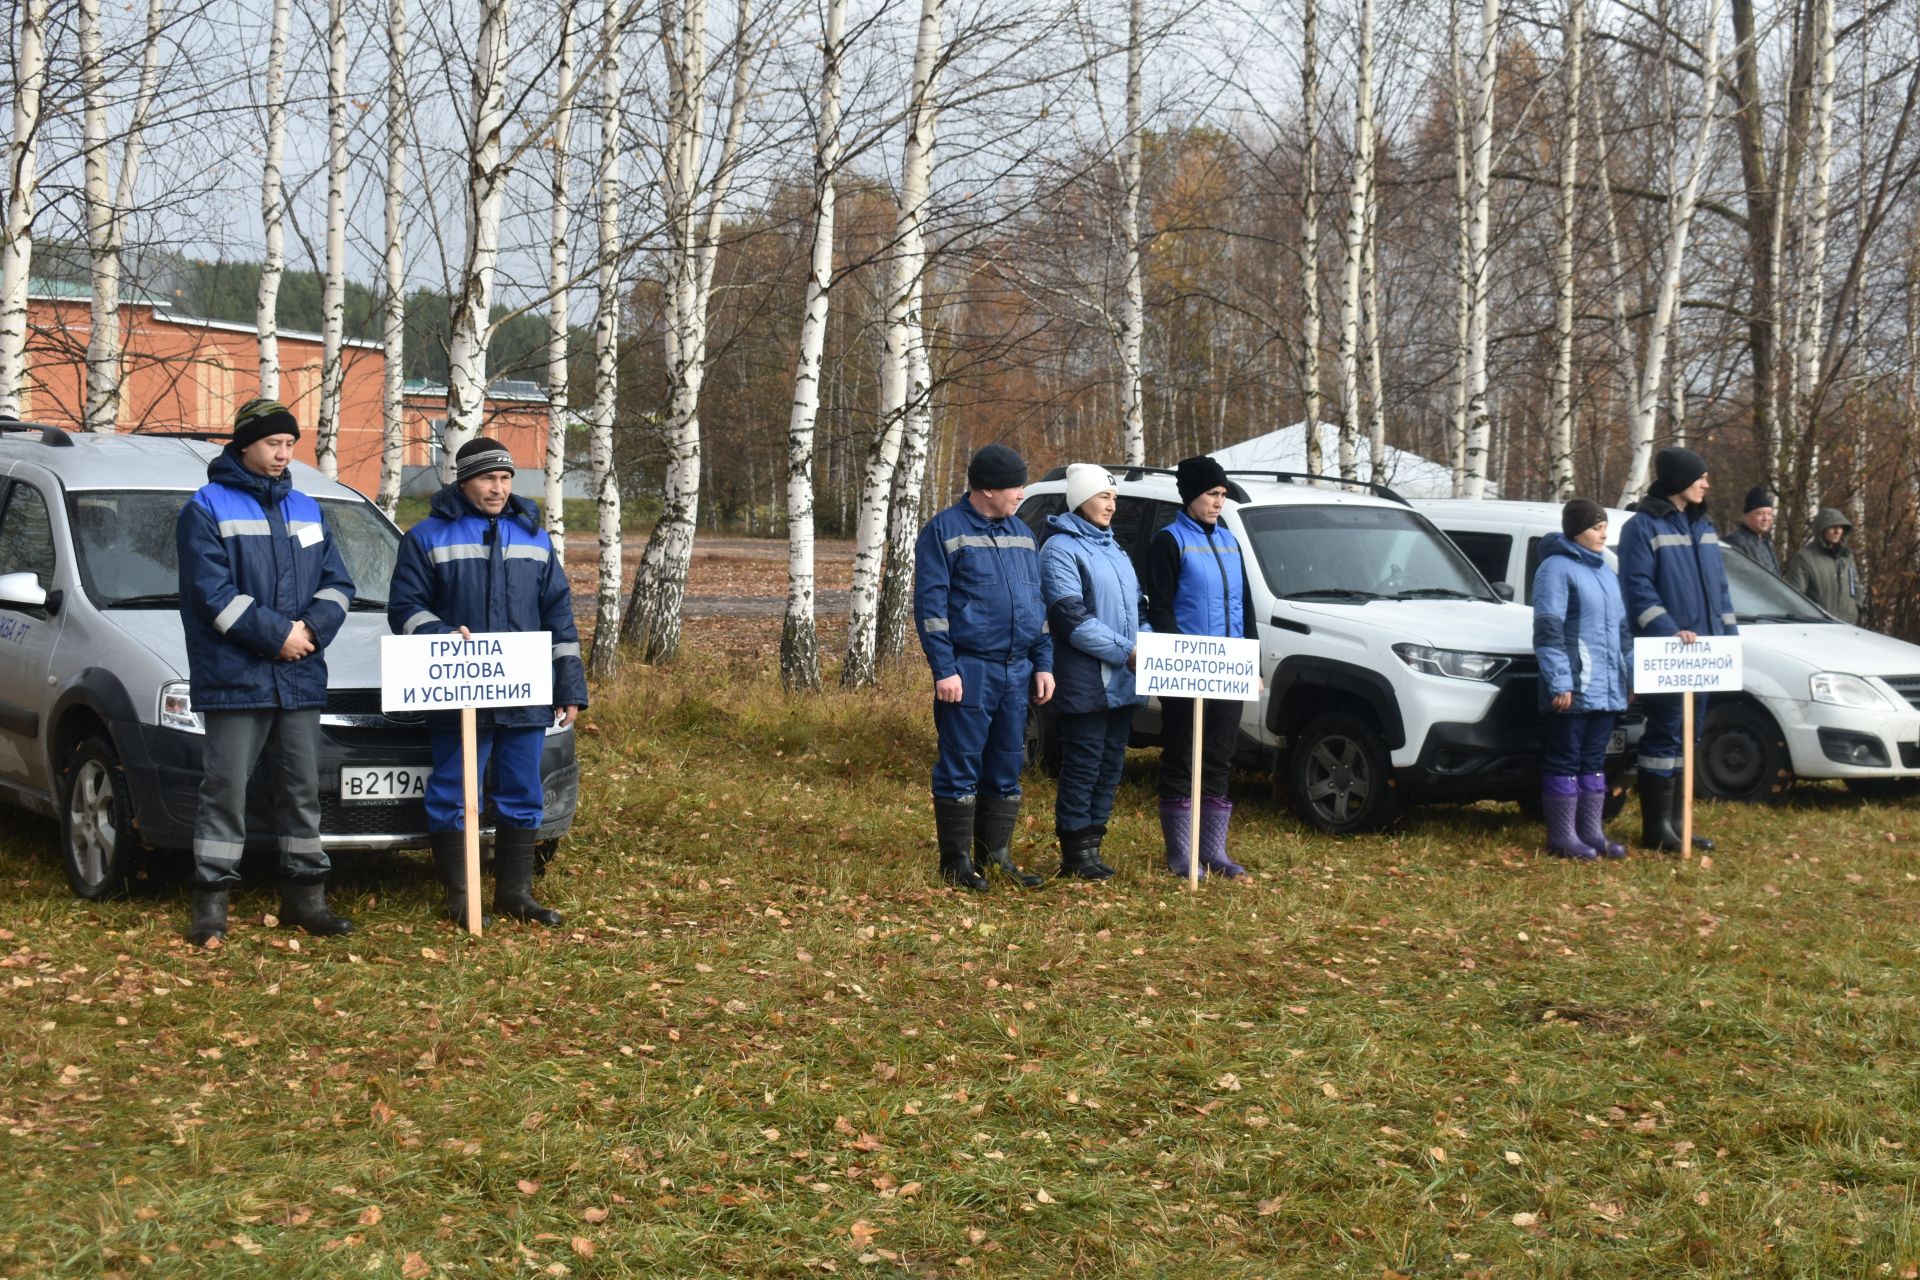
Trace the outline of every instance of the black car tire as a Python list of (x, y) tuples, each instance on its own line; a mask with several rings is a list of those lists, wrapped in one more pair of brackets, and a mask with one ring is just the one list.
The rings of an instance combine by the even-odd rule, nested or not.
[(82, 739), (67, 757), (62, 770), (60, 794), (60, 820), (62, 864), (73, 892), (83, 899), (97, 901), (121, 894), (138, 867), (143, 850), (135, 828), (124, 771), (112, 744), (98, 736)]
[(1696, 792), (1722, 800), (1772, 805), (1782, 803), (1795, 780), (1789, 749), (1777, 724), (1765, 711), (1744, 701), (1709, 708), (1696, 763)]
[(1037, 768), (1045, 777), (1058, 778), (1062, 762), (1062, 748), (1053, 709), (1042, 706), (1029, 707), (1024, 734), (1025, 744), (1025, 762), (1027, 766)]
[(1288, 784), (1297, 817), (1312, 828), (1335, 836), (1384, 829), (1399, 817), (1405, 805), (1393, 779), (1389, 754), (1378, 733), (1363, 719), (1349, 712), (1329, 712), (1314, 719), (1291, 738), (1287, 766)]

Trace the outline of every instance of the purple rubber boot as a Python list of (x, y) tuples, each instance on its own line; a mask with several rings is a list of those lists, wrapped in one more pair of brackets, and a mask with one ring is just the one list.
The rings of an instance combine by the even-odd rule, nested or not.
[(1604, 774), (1581, 774), (1578, 779), (1579, 791), (1576, 815), (1576, 834), (1581, 841), (1603, 857), (1611, 859), (1624, 859), (1627, 854), (1627, 847), (1606, 837), (1604, 826), (1604, 808), (1607, 792), (1607, 784)]
[[(1165, 847), (1167, 869), (1173, 875), (1183, 879), (1189, 876), (1188, 854), (1191, 807), (1191, 799), (1182, 798), (1163, 798), (1158, 802)], [(1199, 878), (1205, 879), (1206, 869), (1203, 857)], [(1201, 848), (1205, 848), (1205, 833), (1203, 824)]]
[(1229, 859), (1226, 852), (1228, 827), (1233, 806), (1230, 800), (1223, 796), (1206, 795), (1202, 799), (1203, 808), (1200, 853), (1203, 869), (1228, 879), (1236, 879), (1247, 875), (1245, 868)]
[(1548, 838), (1548, 851), (1552, 856), (1585, 861), (1595, 860), (1600, 854), (1580, 839), (1576, 832), (1577, 809), (1579, 801), (1577, 778), (1570, 776), (1547, 776), (1542, 780), (1542, 806)]

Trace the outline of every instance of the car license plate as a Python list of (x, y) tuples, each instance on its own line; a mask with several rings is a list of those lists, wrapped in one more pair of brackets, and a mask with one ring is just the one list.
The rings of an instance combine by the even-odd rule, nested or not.
[(341, 771), (340, 798), (343, 803), (387, 803), (423, 798), (430, 769), (415, 767), (343, 767)]
[(1617, 755), (1623, 753), (1626, 748), (1626, 731), (1622, 729), (1613, 729), (1610, 734), (1606, 749), (1606, 755)]

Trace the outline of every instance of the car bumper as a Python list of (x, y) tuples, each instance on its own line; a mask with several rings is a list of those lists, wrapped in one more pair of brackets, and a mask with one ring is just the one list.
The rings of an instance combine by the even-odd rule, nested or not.
[(1789, 698), (1764, 698), (1759, 700), (1782, 730), (1796, 776), (1809, 779), (1886, 778), (1920, 777), (1920, 713), (1908, 708), (1878, 710), (1844, 707)]

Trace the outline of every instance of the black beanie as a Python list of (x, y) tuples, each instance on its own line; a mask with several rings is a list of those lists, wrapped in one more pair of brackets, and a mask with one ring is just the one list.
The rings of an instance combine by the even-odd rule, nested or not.
[(1189, 504), (1197, 497), (1216, 487), (1226, 487), (1229, 483), (1225, 469), (1211, 456), (1201, 455), (1181, 460), (1177, 465), (1176, 480), (1178, 491), (1183, 505)]
[(456, 455), (456, 483), (462, 483), (476, 476), (503, 470), (510, 476), (517, 472), (511, 455), (505, 445), (495, 439), (483, 436), (474, 438), (459, 449)]
[(1599, 503), (1591, 499), (1577, 497), (1565, 503), (1562, 513), (1562, 532), (1570, 540), (1591, 528), (1608, 520), (1608, 513)]
[(252, 444), (267, 437), (284, 434), (298, 438), (300, 434), (298, 424), (291, 412), (279, 401), (266, 398), (257, 398), (244, 403), (236, 412), (230, 445), (235, 452), (242, 452)]
[(1015, 450), (1001, 444), (988, 444), (975, 453), (969, 463), (967, 471), (968, 488), (973, 491), (998, 490), (1023, 487), (1027, 483), (1028, 473), (1026, 462)]
[(1649, 492), (1655, 497), (1666, 497), (1676, 494), (1690, 487), (1709, 470), (1704, 460), (1691, 450), (1679, 447), (1668, 447), (1660, 450), (1654, 459), (1656, 479)]
[(1777, 504), (1776, 496), (1762, 485), (1754, 487), (1747, 492), (1743, 509), (1743, 513), (1763, 508), (1774, 508)]

